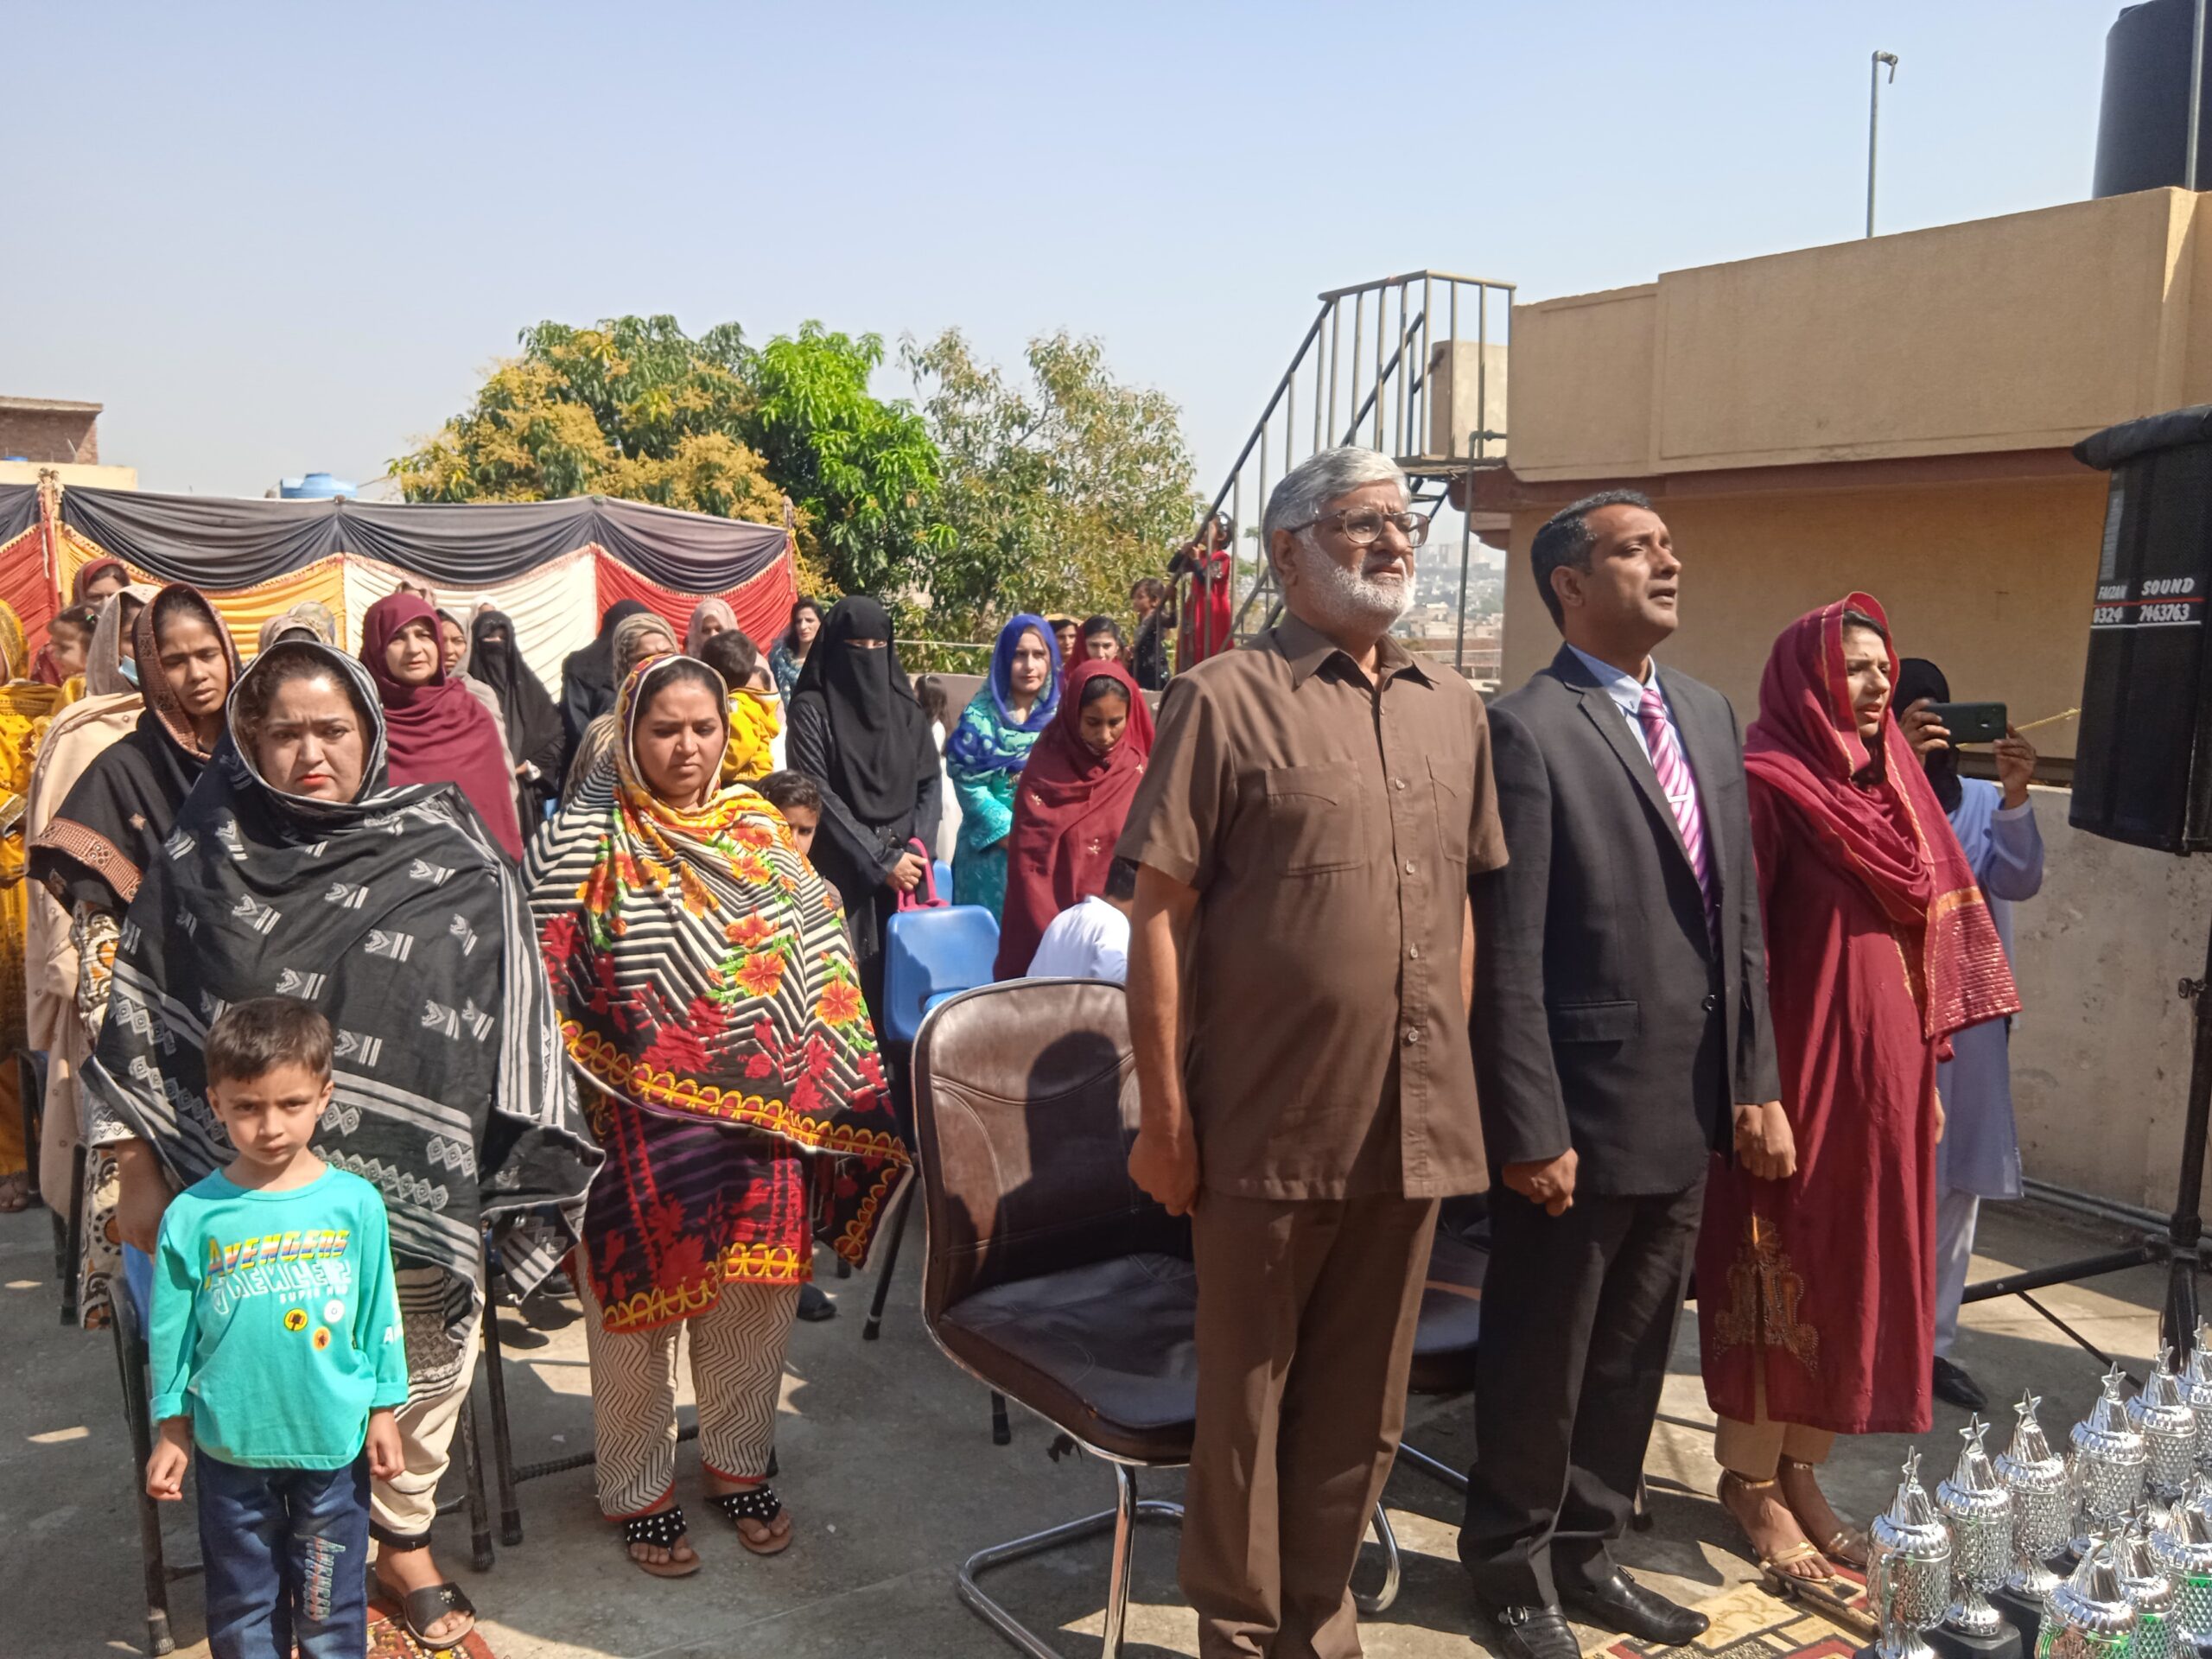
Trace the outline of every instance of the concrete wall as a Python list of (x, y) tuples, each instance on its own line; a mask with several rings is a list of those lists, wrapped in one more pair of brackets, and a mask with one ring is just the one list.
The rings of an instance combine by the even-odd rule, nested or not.
[(2049, 448), (2121, 420), (2212, 397), (2212, 237), (2198, 233), (2205, 198), (2161, 190), (1664, 274), (1653, 284), (1515, 307), (1512, 325), (1510, 467), (1524, 481)]
[(82, 465), (0, 461), (0, 484), (36, 484), (41, 473), (53, 471), (63, 487), (93, 487), (134, 491), (137, 486), (137, 473), (134, 467), (106, 465)]
[(2203, 973), (2208, 925), (2212, 925), (2212, 858), (2183, 859), (2107, 842), (2067, 827), (2068, 792), (2038, 788), (2032, 791), (2048, 858), (2042, 894), (2016, 907), (2015, 970), (2025, 1007), (2015, 1027), (2012, 1058), (2015, 1103), (2025, 1172), (2031, 1177), (2162, 1211), (2172, 1202), (2194, 1035), (2190, 1006), (2176, 995), (2178, 982)]
[[(2079, 702), (2105, 498), (2105, 475), (2083, 470), (2073, 477), (1900, 488), (1662, 499), (1658, 503), (1683, 562), (1681, 630), (1664, 650), (1664, 660), (1726, 692), (1747, 723), (1755, 713), (1759, 677), (1774, 639), (1793, 618), (1856, 588), (1872, 594), (1887, 607), (1901, 652), (1936, 660), (1960, 700), (2003, 700), (2022, 722), (2063, 712)], [(1525, 552), (1545, 510), (1516, 512), (1507, 580), (1503, 684), (1517, 687), (1558, 651), (1558, 635), (1536, 596)], [(2071, 757), (2076, 726), (2072, 721), (2029, 734), (2046, 754)]]

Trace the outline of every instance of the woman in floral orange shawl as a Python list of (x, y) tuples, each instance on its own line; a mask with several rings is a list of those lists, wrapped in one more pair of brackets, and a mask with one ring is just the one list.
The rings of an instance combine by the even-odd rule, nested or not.
[(617, 696), (616, 742), (529, 853), (532, 909), (568, 1050), (607, 1160), (589, 1194), (582, 1246), (601, 1508), (624, 1526), (632, 1556), (648, 1572), (668, 1577), (697, 1570), (673, 1496), (675, 1335), (688, 1325), (708, 1492), (755, 1553), (776, 1553), (791, 1542), (791, 1525), (765, 1481), (785, 1344), (817, 1233), (846, 1259), (863, 1264), (876, 1226), (908, 1171), (836, 894), (799, 854), (781, 817), (749, 787), (716, 782), (727, 735), (726, 689), (710, 667), (691, 658), (662, 655), (635, 668)]

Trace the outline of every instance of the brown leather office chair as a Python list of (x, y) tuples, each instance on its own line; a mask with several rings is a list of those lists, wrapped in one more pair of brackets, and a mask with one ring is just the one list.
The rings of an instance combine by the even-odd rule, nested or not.
[[(1116, 1471), (1116, 1507), (971, 1554), (957, 1574), (961, 1599), (1032, 1659), (1060, 1656), (980, 1586), (985, 1571), (1109, 1530), (1114, 1537), (1104, 1624), (1103, 1659), (1120, 1655), (1129, 1586), (1133, 1536), (1138, 1519), (1180, 1520), (1180, 1505), (1138, 1497), (1135, 1471), (1187, 1464), (1195, 1426), (1197, 1287), (1187, 1223), (1170, 1217), (1128, 1179), (1125, 1159), (1139, 1122), (1135, 1065), (1122, 987), (1095, 981), (1027, 979), (963, 992), (931, 1011), (916, 1038), (913, 1061), (916, 1143), (925, 1232), (923, 1316), (933, 1340), (963, 1370), (1046, 1421)], [(1397, 1587), (1397, 1555), (1379, 1505), (1375, 1518), (1389, 1573), (1382, 1592), (1358, 1599), (1363, 1612), (1387, 1607)]]
[(916, 1038), (913, 1065), (917, 1145), (925, 1230), (924, 1323), (945, 1354), (979, 1381), (1044, 1418), (1116, 1471), (1116, 1507), (971, 1555), (958, 1573), (961, 1599), (1033, 1659), (1058, 1656), (979, 1586), (988, 1569), (1110, 1529), (1114, 1542), (1104, 1629), (1105, 1659), (1120, 1653), (1137, 1519), (1180, 1519), (1179, 1505), (1137, 1497), (1135, 1471), (1187, 1463), (1194, 1420), (1196, 1283), (1186, 1223), (1171, 1218), (1128, 1179), (1125, 1156), (1138, 1124), (1134, 1064), (1122, 988), (1096, 981), (1024, 980), (967, 991), (931, 1011)]

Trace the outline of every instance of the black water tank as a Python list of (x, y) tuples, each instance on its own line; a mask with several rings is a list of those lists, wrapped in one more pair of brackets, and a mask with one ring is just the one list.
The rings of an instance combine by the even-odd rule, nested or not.
[[(2124, 10), (2108, 31), (2093, 194), (2100, 198), (2183, 183), (2188, 118), (2188, 86), (2196, 0), (2152, 0)], [(2212, 188), (2212, 41), (2208, 41), (2204, 109), (2199, 136), (2198, 180), (2201, 188)]]

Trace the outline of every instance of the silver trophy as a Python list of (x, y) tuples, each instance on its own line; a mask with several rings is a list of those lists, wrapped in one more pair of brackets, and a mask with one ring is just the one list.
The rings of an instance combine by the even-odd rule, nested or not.
[(2005, 1621), (1986, 1597), (2006, 1580), (2013, 1556), (2012, 1497), (1992, 1466), (1982, 1441), (1986, 1429), (1977, 1414), (1961, 1432), (1962, 1449), (1953, 1474), (1936, 1489), (1936, 1503), (1949, 1527), (1952, 1544), (1951, 1571), (1957, 1590), (1942, 1621), (1947, 1629), (1976, 1639), (1992, 1639), (2005, 1633)]
[(2212, 1321), (2200, 1321), (2182, 1378), (2183, 1396), (2196, 1414), (2196, 1459), (2199, 1467), (2212, 1468)]
[(2088, 1417), (2072, 1428), (2071, 1471), (2078, 1508), (2073, 1546), (2076, 1554), (2085, 1554), (2093, 1535), (2115, 1534), (2142, 1498), (2147, 1459), (2144, 1438), (2132, 1425), (2120, 1396), (2124, 1374), (2115, 1362), (2103, 1379), (2102, 1389)]
[(2019, 1419), (2010, 1447), (1994, 1461), (1995, 1471), (2012, 1495), (2014, 1564), (2005, 1587), (2022, 1597), (2036, 1600), (2046, 1596), (2063, 1580), (2047, 1563), (2067, 1544), (2071, 1534), (2074, 1510), (2072, 1492), (2063, 1459), (2050, 1450), (2036, 1414), (2040, 1401), (2029, 1392), (2014, 1408)]
[(2181, 1382), (2171, 1365), (2171, 1349), (2164, 1349), (2140, 1392), (2126, 1404), (2130, 1423), (2144, 1439), (2146, 1455), (2145, 1480), (2151, 1498), (2162, 1508), (2177, 1500), (2195, 1465), (2197, 1431), (2196, 1416), (2184, 1395)]
[(2174, 1644), (2184, 1653), (2212, 1644), (2212, 1482), (2201, 1473), (2194, 1476), (2150, 1536), (2150, 1552), (2170, 1581), (2173, 1593)]
[(1948, 1530), (1918, 1480), (1919, 1452), (1910, 1452), (1902, 1468), (1903, 1478), (1889, 1510), (1872, 1523), (1868, 1600), (1878, 1632), (1874, 1649), (1879, 1659), (1933, 1659), (1934, 1651), (1923, 1634), (1942, 1620), (1950, 1602), (1951, 1541)]
[(2172, 1659), (2174, 1649), (2174, 1591), (2170, 1580), (2149, 1548), (2149, 1510), (2141, 1509), (2115, 1541), (2114, 1548), (2122, 1588), (2136, 1608), (2139, 1621), (2129, 1649), (2129, 1659)]
[(2109, 1535), (2093, 1537), (2072, 1574), (2046, 1597), (2034, 1659), (2126, 1659), (2138, 1618), (2135, 1605), (2127, 1597), (2111, 1554)]

